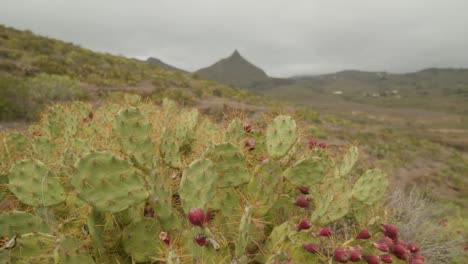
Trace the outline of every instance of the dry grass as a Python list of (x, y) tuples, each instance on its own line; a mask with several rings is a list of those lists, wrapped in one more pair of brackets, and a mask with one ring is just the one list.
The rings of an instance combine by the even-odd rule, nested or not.
[(459, 235), (455, 236), (446, 225), (437, 222), (434, 213), (434, 209), (431, 200), (419, 193), (414, 189), (407, 193), (402, 190), (397, 190), (392, 193), (389, 198), (389, 207), (393, 209), (393, 223), (399, 227), (399, 234), (400, 238), (408, 242), (414, 241), (420, 245), (422, 254), (426, 257), (427, 263), (453, 263), (454, 259), (462, 256), (467, 253), (463, 251), (463, 244), (466, 243), (465, 239)]

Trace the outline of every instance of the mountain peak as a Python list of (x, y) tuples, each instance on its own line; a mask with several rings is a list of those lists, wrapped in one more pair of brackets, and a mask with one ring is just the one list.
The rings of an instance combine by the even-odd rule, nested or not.
[(186, 73), (186, 71), (168, 64), (164, 62), (157, 58), (151, 57), (149, 57), (146, 61), (146, 63), (152, 65), (156, 65), (163, 68), (167, 70), (173, 71)]
[(252, 87), (259, 83), (263, 83), (269, 81), (270, 77), (261, 69), (242, 57), (237, 49), (231, 54), (231, 56), (223, 59), (206, 68), (198, 70), (197, 73), (201, 76), (208, 79), (218, 81), (222, 83), (228, 84), (244, 88)]
[(237, 49), (236, 48), (230, 57), (233, 58), (238, 57), (242, 58), (241, 54), (239, 53)]

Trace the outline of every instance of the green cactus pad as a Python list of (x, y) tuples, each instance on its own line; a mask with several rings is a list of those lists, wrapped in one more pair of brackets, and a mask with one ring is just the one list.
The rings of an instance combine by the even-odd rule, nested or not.
[(293, 225), (288, 221), (274, 227), (273, 229), (263, 246), (263, 254), (259, 254), (256, 258), (256, 261), (260, 263), (266, 263), (267, 259), (269, 258), (278, 251), (288, 238), (288, 236), (294, 229)]
[(5, 147), (11, 158), (24, 156), (26, 152), (30, 150), (30, 142), (28, 138), (22, 134), (17, 132), (11, 132), (13, 133), (9, 133), (3, 140), (3, 143)]
[(298, 139), (296, 123), (292, 117), (283, 115), (279, 115), (281, 116), (277, 116), (267, 128), (266, 137), (266, 144), (269, 155), (273, 158), (277, 159), (282, 157), (286, 155)]
[(238, 236), (235, 245), (235, 259), (239, 259), (243, 257), (245, 253), (245, 250), (249, 241), (249, 233), (251, 222), (252, 215), (252, 211), (251, 207), (247, 206), (248, 207), (244, 208), (244, 212), (241, 219), (238, 232)]
[(349, 212), (350, 208), (350, 200), (351, 196), (347, 193), (337, 194), (333, 195), (328, 199), (322, 199), (323, 202), (315, 209), (311, 216), (311, 223), (319, 223), (325, 225), (333, 222), (340, 219), (345, 216)]
[(236, 118), (231, 121), (226, 130), (223, 137), (223, 142), (237, 143), (239, 141), (245, 136), (245, 132), (244, 130), (243, 123), (240, 119)]
[(256, 216), (264, 216), (268, 211), (276, 202), (281, 192), (282, 188), (282, 170), (278, 163), (272, 160), (269, 161), (263, 164), (258, 165), (255, 169), (254, 174), (249, 183), (247, 187), (247, 191), (254, 203), (256, 209), (252, 212)]
[(351, 170), (357, 161), (359, 156), (358, 148), (355, 146), (351, 146), (347, 152), (344, 156), (338, 168), (339, 172), (338, 173), (339, 176), (343, 176), (348, 174)]
[(54, 236), (41, 233), (29, 233), (17, 238), (14, 246), (10, 249), (6, 249), (9, 261), (8, 263), (54, 263), (54, 250), (55, 242), (56, 238)]
[(388, 179), (386, 174), (381, 171), (377, 169), (373, 169), (365, 172), (356, 182), (353, 187), (352, 194), (355, 199), (367, 205), (371, 205), (383, 197), (388, 186)]
[(8, 176), (9, 180), (9, 189), (22, 203), (36, 207), (56, 205), (64, 201), (64, 189), (60, 183), (59, 178), (53, 175), (43, 162), (36, 160), (24, 160), (16, 163), (12, 168)]
[(221, 188), (228, 187), (234, 187), (246, 183), (250, 180), (250, 174), (247, 168), (244, 155), (239, 147), (230, 143), (222, 143), (212, 147), (205, 153), (205, 157), (209, 159), (213, 162), (215, 169), (218, 175), (218, 181), (217, 186)]
[(56, 263), (77, 264), (91, 264), (95, 263), (93, 259), (89, 254), (84, 248), (82, 242), (77, 239), (73, 237), (67, 236), (63, 236), (58, 239), (55, 253)]
[(180, 154), (180, 145), (173, 134), (168, 130), (166, 129), (164, 132), (161, 140), (160, 149), (161, 154), (164, 161), (167, 165), (173, 168), (178, 168), (182, 167), (182, 164)]
[(12, 237), (15, 235), (19, 235), (36, 232), (48, 233), (50, 229), (49, 227), (41, 218), (26, 212), (18, 211), (12, 211), (4, 214), (0, 214), (0, 237)]
[(61, 150), (60, 148), (61, 146), (55, 142), (45, 137), (35, 137), (32, 145), (34, 157), (49, 165), (56, 163), (60, 160), (61, 154)]
[(294, 185), (300, 187), (304, 186), (305, 187), (311, 187), (315, 184), (321, 182), (324, 176), (325, 170), (323, 162), (320, 158), (316, 157), (306, 158), (299, 161), (291, 167), (284, 171), (283, 175), (284, 175), (286, 179)]
[(102, 253), (111, 251), (120, 243), (121, 235), (121, 230), (118, 224), (115, 219), (116, 219), (114, 214), (110, 213), (99, 212), (95, 210), (91, 210), (93, 211), (87, 216), (86, 223), (86, 227), (89, 232), (94, 250), (97, 255)]
[(64, 115), (65, 109), (60, 105), (54, 105), (50, 107), (49, 106), (48, 113), (46, 118), (46, 122), (48, 126), (49, 133), (52, 138), (57, 138), (63, 136), (65, 127), (64, 124)]
[(126, 253), (130, 255), (138, 262), (148, 262), (164, 256), (163, 252), (167, 247), (163, 241), (159, 237), (160, 233), (162, 230), (157, 220), (150, 218), (143, 218), (134, 222), (126, 227), (123, 232), (122, 237), (123, 246)]
[(130, 107), (120, 110), (116, 116), (113, 125), (113, 131), (119, 140), (120, 145), (123, 152), (134, 159), (140, 164), (148, 168), (152, 168), (153, 163), (154, 149), (155, 148), (154, 144), (150, 138), (151, 134), (151, 126), (146, 117), (138, 108)]
[(184, 171), (180, 182), (179, 193), (185, 213), (187, 214), (191, 208), (199, 208), (206, 209), (207, 203), (213, 199), (216, 193), (215, 184), (218, 177), (211, 161), (207, 159), (200, 160), (196, 160), (189, 165)]
[(139, 204), (147, 198), (149, 194), (145, 188), (143, 179), (136, 172), (131, 163), (117, 158), (110, 152), (92, 152), (85, 155), (76, 162), (74, 174), (72, 178), (71, 183), (77, 192), (80, 198), (90, 203), (96, 210), (115, 213), (126, 209), (130, 206)]

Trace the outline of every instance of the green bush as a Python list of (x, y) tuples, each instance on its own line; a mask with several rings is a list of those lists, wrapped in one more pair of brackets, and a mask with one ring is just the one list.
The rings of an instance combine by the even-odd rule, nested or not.
[(35, 77), (26, 79), (8, 75), (0, 76), (0, 120), (7, 120), (22, 119), (31, 120), (36, 119), (39, 113), (43, 110), (44, 106), (52, 101), (67, 101), (77, 99), (83, 99), (85, 96), (77, 81), (66, 76), (52, 75), (42, 73)]

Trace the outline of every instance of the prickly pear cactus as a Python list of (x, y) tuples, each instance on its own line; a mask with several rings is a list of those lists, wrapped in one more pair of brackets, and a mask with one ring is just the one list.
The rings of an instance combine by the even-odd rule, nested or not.
[(273, 120), (268, 127), (266, 133), (266, 144), (269, 155), (273, 158), (277, 159), (285, 156), (296, 142), (298, 140), (297, 129), (295, 121), (289, 116), (280, 115)]
[(1, 214), (0, 215), (0, 237), (8, 237), (12, 238), (13, 236), (36, 232), (45, 233), (49, 233), (50, 229), (49, 225), (45, 221), (39, 217), (26, 212), (20, 211), (13, 211)]
[(223, 142), (237, 143), (241, 138), (245, 136), (244, 127), (243, 128), (243, 123), (240, 119), (236, 118), (230, 122), (224, 134), (223, 138)]
[(250, 178), (250, 174), (247, 168), (245, 159), (244, 155), (239, 147), (233, 144), (229, 143), (222, 143), (214, 146), (208, 150), (205, 156), (213, 162), (216, 171), (218, 175), (218, 179), (217, 186), (221, 188), (228, 187), (234, 187), (248, 182)]
[(214, 199), (216, 193), (215, 184), (218, 178), (218, 176), (211, 161), (207, 159), (200, 160), (196, 160), (189, 165), (184, 171), (181, 180), (179, 188), (179, 193), (185, 213), (187, 214), (193, 208), (200, 208), (205, 209), (208, 202)]
[(358, 148), (355, 146), (351, 146), (348, 150), (346, 154), (344, 156), (340, 164), (337, 168), (337, 173), (336, 171), (337, 176), (342, 176), (346, 175), (350, 172), (357, 161), (359, 156)]
[(38, 160), (31, 159), (20, 161), (13, 165), (8, 176), (9, 180), (8, 188), (22, 203), (36, 207), (56, 205), (64, 201), (65, 197), (65, 191), (58, 177), (51, 172), (45, 164)]
[(144, 185), (143, 178), (138, 175), (132, 164), (127, 161), (116, 158), (111, 152), (92, 152), (85, 155), (76, 162), (74, 174), (71, 180), (71, 184), (75, 189), (81, 199), (91, 204), (97, 210), (105, 212), (119, 212), (126, 209), (130, 206), (138, 204), (145, 200), (149, 194)]
[(388, 186), (388, 180), (386, 174), (377, 169), (366, 171), (358, 180), (354, 185), (352, 192), (353, 198), (367, 205), (371, 205), (383, 197)]
[(130, 107), (120, 110), (117, 114), (113, 126), (114, 133), (119, 141), (122, 151), (136, 162), (147, 168), (153, 168), (153, 159), (155, 148), (154, 142), (150, 139), (151, 133), (151, 126), (147, 119), (139, 109), (134, 107)]
[[(361, 245), (368, 252), (375, 250), (372, 243), (362, 244), (348, 237), (355, 235), (352, 226), (368, 226), (376, 233), (383, 218), (377, 215), (382, 211), (380, 202), (388, 186), (387, 176), (378, 170), (369, 170), (356, 180), (353, 174), (348, 177), (358, 158), (358, 147), (350, 147), (342, 159), (331, 156), (327, 148), (310, 149), (299, 137), (295, 119), (281, 114), (269, 124), (244, 125), (240, 119), (234, 119), (225, 129), (197, 111), (179, 107), (172, 101), (164, 99), (162, 107), (141, 100), (139, 96), (120, 96), (120, 101), (104, 102), (100, 108), (94, 109), (88, 104), (75, 102), (70, 105), (53, 105), (43, 119), (25, 132), (0, 132), (0, 198), (6, 199), (0, 205), (5, 211), (0, 214), (0, 263), (136, 263), (140, 262), (195, 263), (332, 263), (334, 248), (342, 244), (347, 251)], [(327, 224), (341, 231), (331, 234), (315, 232)]]
[(323, 162), (320, 158), (316, 157), (306, 158), (299, 161), (291, 167), (289, 168), (283, 173), (286, 179), (294, 185), (298, 187), (311, 187), (316, 184), (322, 181), (325, 173), (325, 166)]
[(142, 218), (132, 223), (125, 228), (123, 232), (123, 237), (122, 241), (125, 252), (130, 255), (138, 262), (144, 262), (153, 261), (159, 258), (168, 247), (160, 237), (162, 230), (157, 220), (149, 218)]
[(282, 189), (283, 182), (282, 171), (280, 166), (275, 160), (270, 160), (262, 164), (257, 165), (252, 176), (250, 181), (247, 187), (247, 191), (253, 204), (255, 204), (256, 209), (252, 210), (254, 215), (259, 216), (264, 216), (277, 200), (280, 194), (280, 190)]

